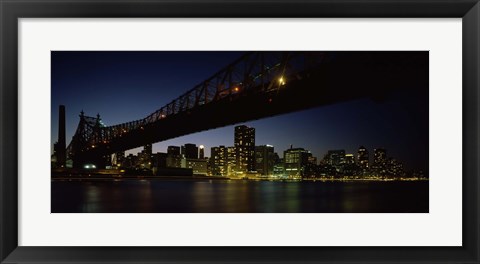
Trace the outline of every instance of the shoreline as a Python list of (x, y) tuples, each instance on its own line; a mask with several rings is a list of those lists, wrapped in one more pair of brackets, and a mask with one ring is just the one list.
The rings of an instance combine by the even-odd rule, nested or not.
[(372, 179), (366, 178), (367, 179), (344, 178), (314, 178), (292, 179), (264, 178), (233, 178), (218, 176), (153, 176), (131, 175), (126, 176), (124, 175), (108, 175), (110, 176), (102, 175), (80, 176), (55, 176), (51, 177), (51, 182), (58, 181), (110, 181), (114, 182), (123, 181), (134, 181), (157, 180), (169, 181), (170, 180), (195, 181), (216, 181), (220, 180), (235, 181), (264, 181), (287, 182), (317, 182), (315, 181), (324, 182), (395, 182), (399, 181), (408, 182), (415, 182), (419, 181), (424, 182), (430, 180), (427, 178), (390, 178), (380, 179), (376, 178)]

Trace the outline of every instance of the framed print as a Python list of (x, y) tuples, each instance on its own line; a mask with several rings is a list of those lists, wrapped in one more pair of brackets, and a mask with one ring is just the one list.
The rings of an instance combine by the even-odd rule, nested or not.
[(299, 263), (416, 262), (478, 263), (478, 62), (479, 6), (477, 1), (349, 2), (308, 1), (304, 2), (166, 1), (3, 1), (0, 6), (2, 23), (1, 120), (1, 263), (78, 262), (188, 263), (192, 262)]

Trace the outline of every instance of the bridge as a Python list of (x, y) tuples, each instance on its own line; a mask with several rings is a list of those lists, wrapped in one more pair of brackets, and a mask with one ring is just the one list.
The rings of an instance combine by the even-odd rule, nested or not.
[(248, 52), (213, 75), (151, 114), (142, 119), (106, 127), (99, 115), (92, 117), (86, 116), (82, 111), (77, 129), (66, 151), (68, 158), (72, 160), (75, 168), (87, 163), (102, 165), (106, 157), (111, 154), (193, 133), (243, 122), (365, 97), (381, 100), (396, 89), (411, 90), (428, 87), (428, 52), (409, 51), (405, 52), (297, 51), (263, 51), (261, 52)]

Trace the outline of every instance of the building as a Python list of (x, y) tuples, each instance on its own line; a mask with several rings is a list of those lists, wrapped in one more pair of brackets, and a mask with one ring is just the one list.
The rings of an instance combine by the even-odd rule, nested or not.
[(329, 165), (334, 167), (337, 172), (339, 172), (343, 171), (343, 168), (345, 164), (345, 150), (329, 150), (327, 153), (326, 157), (326, 161), (325, 163)]
[(373, 165), (384, 165), (386, 161), (386, 150), (382, 148), (378, 148), (374, 149), (374, 156)]
[(167, 167), (176, 168), (182, 168), (182, 156), (180, 152), (180, 147), (178, 146), (168, 146), (167, 149), (167, 158), (166, 163)]
[(308, 156), (307, 163), (304, 168), (304, 171), (303, 176), (306, 177), (315, 177), (319, 176), (319, 167), (317, 164), (317, 158), (312, 156), (311, 153), (309, 153), (310, 155)]
[(345, 164), (348, 165), (355, 164), (355, 158), (353, 154), (345, 154)]
[(152, 171), (154, 175), (156, 175), (159, 169), (163, 169), (167, 167), (167, 153), (158, 152), (154, 154), (152, 154)]
[(120, 151), (113, 154), (112, 161), (112, 165), (113, 165), (117, 167), (122, 167), (124, 163), (125, 159), (125, 153), (124, 151)]
[(391, 177), (400, 177), (405, 175), (404, 171), (403, 164), (397, 161), (396, 159), (392, 158), (388, 158), (385, 163), (385, 175)]
[(186, 168), (191, 169), (192, 169), (193, 176), (194, 175), (202, 175), (206, 176), (207, 174), (207, 160), (205, 159), (194, 159), (186, 158)]
[(181, 154), (187, 159), (198, 159), (198, 147), (194, 144), (189, 143), (182, 146), (182, 152)]
[(151, 156), (152, 154), (152, 144), (147, 144), (146, 146), (145, 144), (143, 151), (146, 155)]
[(310, 152), (302, 148), (295, 148), (291, 147), (290, 149), (284, 151), (284, 163), (285, 175), (289, 178), (299, 178), (303, 176), (304, 169), (308, 161), (308, 157), (312, 155)]
[(129, 168), (135, 168), (137, 165), (138, 161), (138, 157), (136, 155), (130, 154), (125, 158), (125, 159), (124, 163), (122, 167)]
[(229, 147), (227, 147), (227, 175), (232, 176), (234, 176), (236, 173), (236, 154), (235, 147), (231, 146)]
[(372, 168), (373, 172), (378, 175), (385, 175), (387, 172), (387, 161), (386, 150), (382, 148), (377, 148), (375, 149), (374, 150), (374, 154)]
[(264, 145), (260, 146), (256, 146), (255, 149), (255, 166), (257, 173), (264, 176), (273, 175), (273, 169), (275, 161), (274, 148), (273, 146), (269, 145)]
[(273, 172), (273, 176), (277, 178), (284, 178), (285, 176), (285, 167), (284, 160), (283, 158), (279, 158), (277, 153), (278, 160), (277, 158), (276, 161), (274, 165)]
[(162, 168), (166, 168), (167, 166), (167, 153), (162, 152), (158, 152), (154, 154), (152, 154), (152, 161), (153, 167)]
[(369, 166), (369, 155), (368, 151), (365, 147), (361, 146), (360, 146), (357, 153), (357, 162), (360, 169), (364, 172), (365, 172), (368, 170)]
[(358, 168), (356, 163), (355, 160), (354, 154), (345, 154), (345, 163), (343, 171), (343, 174), (346, 176), (356, 176), (358, 171)]
[(283, 159), (281, 159), (282, 161), (275, 164), (274, 165), (273, 172), (273, 176), (276, 178), (284, 178), (285, 176), (285, 166), (283, 162)]
[(201, 144), (199, 147), (199, 159), (205, 159), (204, 148), (203, 144), (202, 146)]
[(138, 166), (142, 168), (145, 168), (150, 169), (152, 166), (152, 144), (148, 144), (144, 146), (144, 148), (141, 153), (138, 154)]
[(216, 176), (226, 176), (228, 171), (227, 154), (227, 148), (224, 146), (221, 146), (217, 147), (212, 147), (211, 150), (210, 165), (211, 163), (210, 170), (211, 175)]
[(243, 125), (235, 127), (234, 138), (234, 145), (236, 153), (236, 171), (241, 173), (245, 173), (255, 171), (255, 128), (250, 127)]

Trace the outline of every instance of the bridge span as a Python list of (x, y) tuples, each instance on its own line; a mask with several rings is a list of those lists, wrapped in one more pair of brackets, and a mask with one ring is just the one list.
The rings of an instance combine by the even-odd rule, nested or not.
[(142, 119), (110, 126), (104, 125), (99, 117), (88, 117), (81, 113), (79, 123), (76, 132), (67, 148), (67, 156), (73, 160), (74, 167), (79, 167), (86, 163), (101, 164), (107, 155), (193, 133), (248, 121), (365, 97), (380, 100), (397, 89), (410, 90), (428, 87), (429, 73), (428, 52), (405, 51), (399, 52), (301, 51), (275, 52), (265, 51), (263, 52), (249, 52), (153, 113)]

